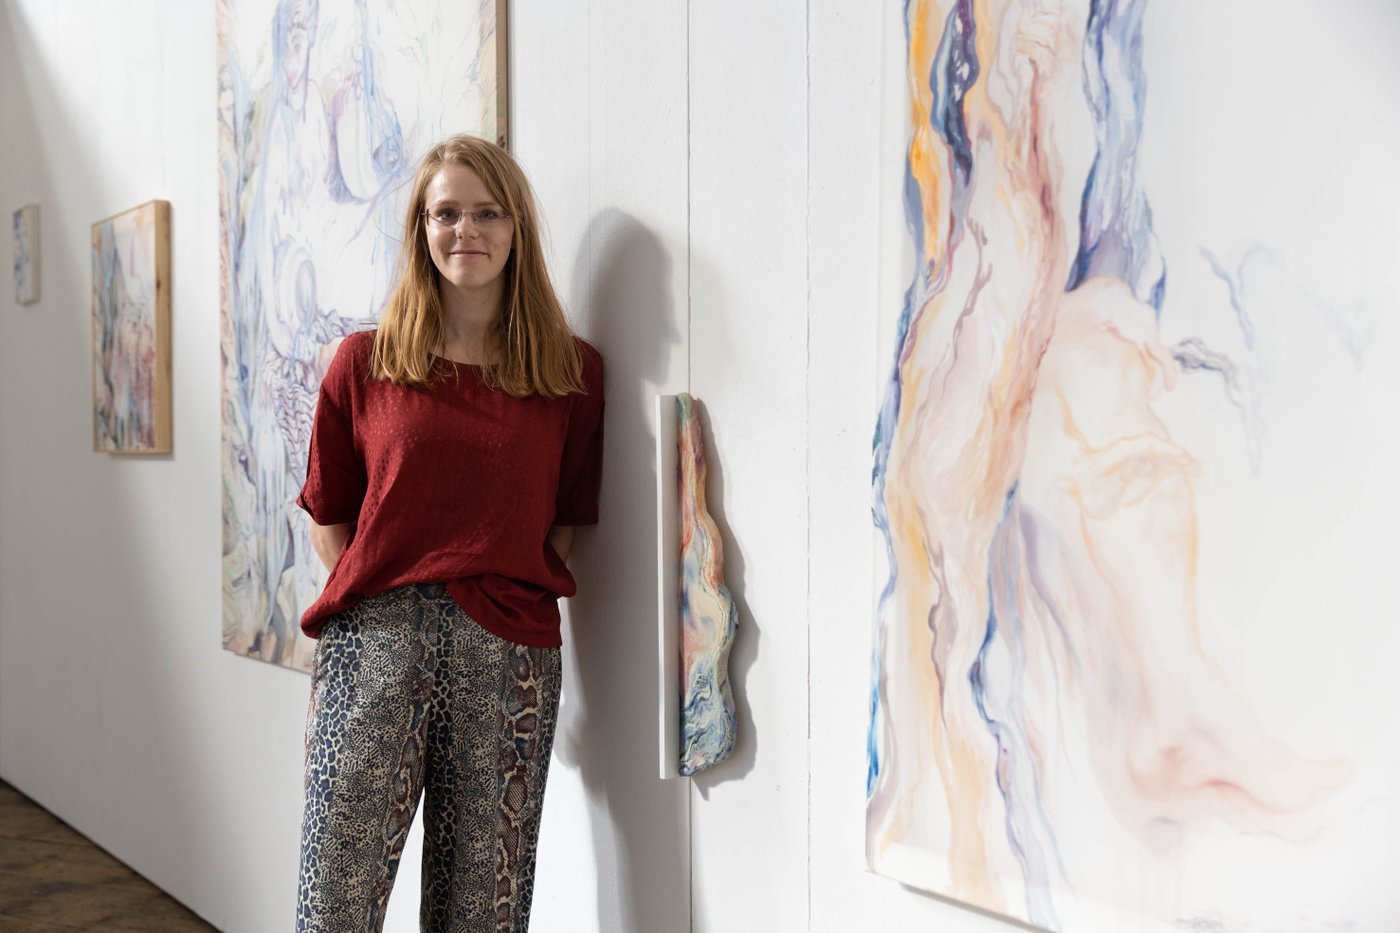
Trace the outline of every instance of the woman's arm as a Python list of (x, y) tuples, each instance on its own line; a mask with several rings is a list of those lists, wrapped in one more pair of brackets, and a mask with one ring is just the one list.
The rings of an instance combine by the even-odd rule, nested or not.
[(573, 526), (553, 526), (548, 533), (548, 540), (550, 545), (558, 555), (562, 561), (567, 562), (571, 550), (574, 530)]
[(345, 523), (321, 526), (312, 521), (311, 525), (310, 536), (316, 552), (328, 570), (333, 570), (349, 537), (352, 523)]

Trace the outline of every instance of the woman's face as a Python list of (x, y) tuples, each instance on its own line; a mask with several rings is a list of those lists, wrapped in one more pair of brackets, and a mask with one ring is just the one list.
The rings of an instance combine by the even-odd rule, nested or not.
[(498, 287), (512, 248), (515, 221), (508, 216), (477, 173), (463, 165), (446, 162), (428, 184), (424, 194), (426, 234), (430, 255), (444, 282), (468, 292)]

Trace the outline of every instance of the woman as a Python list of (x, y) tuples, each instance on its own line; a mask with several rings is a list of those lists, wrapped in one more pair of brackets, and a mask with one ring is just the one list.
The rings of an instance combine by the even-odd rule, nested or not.
[(341, 932), (378, 931), (420, 791), (425, 807), (421, 923), (423, 931), (526, 931), (528, 924), (536, 843), (560, 684), (558, 597), (576, 592), (566, 565), (574, 525), (596, 523), (602, 451), (602, 359), (592, 347), (571, 334), (544, 266), (533, 196), (520, 168), (504, 150), (474, 137), (454, 136), (431, 150), (417, 171), (405, 222), (400, 277), (375, 331), (351, 335), (341, 344), (321, 386), (305, 486), (298, 502), (313, 518), (312, 543), (331, 572), (323, 594), (303, 616), (302, 629), (318, 640), (307, 730), (306, 799), (302, 839), (297, 930)]

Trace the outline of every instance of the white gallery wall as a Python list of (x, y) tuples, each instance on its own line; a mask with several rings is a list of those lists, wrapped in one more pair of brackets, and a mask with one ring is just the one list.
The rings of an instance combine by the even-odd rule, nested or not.
[[(553, 270), (578, 328), (608, 359), (608, 459), (603, 524), (580, 534), (574, 564), (581, 587), (566, 628), (566, 690), (549, 791), (536, 897), (535, 929), (639, 933), (910, 929), (1003, 931), (1007, 925), (863, 873), (863, 817), (872, 586), (870, 443), (877, 403), (874, 305), (891, 299), (888, 230), (897, 226), (901, 113), (887, 103), (901, 54), (898, 4), (517, 0), (511, 7), (512, 145), (534, 180), (548, 219)], [(4, 0), (0, 23), (0, 209), (41, 203), (42, 301), (15, 306), (8, 253), (0, 266), (0, 775), (226, 932), (290, 929), (295, 893), (307, 676), (221, 651), (218, 189), (214, 2)], [(733, 759), (690, 783), (656, 779), (651, 698), (655, 601), (652, 394), (689, 390), (702, 401), (708, 429), (711, 506), (725, 528), (726, 568), (742, 624), (732, 660), (742, 737)], [(89, 224), (153, 197), (172, 202), (174, 455), (119, 459), (91, 453)], [(417, 856), (410, 850), (401, 868), (388, 930), (416, 930)]]

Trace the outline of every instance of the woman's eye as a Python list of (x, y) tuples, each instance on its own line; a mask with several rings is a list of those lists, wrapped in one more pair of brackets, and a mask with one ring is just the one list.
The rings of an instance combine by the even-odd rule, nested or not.
[(500, 215), (495, 209), (486, 209), (476, 212), (476, 219), (480, 221), (490, 221), (498, 219)]
[(442, 209), (436, 213), (435, 219), (446, 225), (456, 225), (461, 218), (461, 213), (454, 209)]

